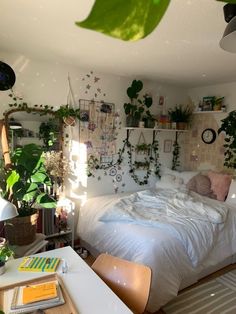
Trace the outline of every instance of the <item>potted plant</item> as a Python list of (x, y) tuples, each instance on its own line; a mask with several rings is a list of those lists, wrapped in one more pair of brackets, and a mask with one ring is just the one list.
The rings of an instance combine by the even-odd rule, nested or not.
[[(0, 243), (0, 275), (2, 275), (5, 271), (5, 264), (9, 257), (14, 255), (14, 252), (11, 250), (5, 240), (3, 244)], [(1, 239), (3, 239), (2, 237)]]
[(6, 180), (4, 181), (5, 187), (3, 197), (14, 203), (18, 209), (19, 216), (9, 220), (9, 222), (6, 226), (6, 235), (10, 244), (23, 245), (30, 244), (35, 240), (36, 228), (36, 224), (38, 216), (36, 206), (39, 206), (45, 208), (56, 208), (56, 201), (49, 193), (45, 191), (45, 187), (51, 187), (51, 180), (45, 168), (42, 155), (43, 153), (42, 148), (34, 144), (29, 144), (17, 149), (13, 152), (12, 160), (12, 164), (10, 168), (6, 170)]
[(186, 129), (191, 120), (193, 112), (193, 108), (187, 105), (188, 106), (181, 105), (177, 105), (172, 109), (168, 110), (168, 113), (171, 120), (171, 122), (175, 122), (176, 124), (177, 129)]
[(80, 121), (80, 110), (79, 108), (75, 109), (72, 108), (67, 105), (61, 105), (59, 109), (55, 111), (55, 116), (63, 120), (65, 124), (72, 126), (76, 125), (75, 124), (76, 119), (79, 119)]
[[(126, 121), (126, 125), (132, 127), (138, 127), (138, 126), (146, 107), (147, 109), (151, 107), (152, 103), (152, 97), (148, 96), (147, 94), (143, 96), (143, 100), (139, 99), (139, 92), (143, 89), (143, 85), (142, 81), (138, 80), (133, 80), (131, 85), (127, 90), (127, 94), (130, 99), (130, 103), (125, 103), (124, 106), (125, 113), (127, 116)], [(146, 120), (151, 117), (151, 113), (148, 109), (146, 112)]]
[(234, 110), (229, 113), (227, 117), (220, 121), (222, 122), (221, 126), (218, 130), (218, 134), (222, 133), (220, 132), (225, 132), (225, 142), (224, 146), (225, 150), (224, 156), (225, 160), (224, 159), (224, 164), (226, 167), (236, 169), (236, 110)]

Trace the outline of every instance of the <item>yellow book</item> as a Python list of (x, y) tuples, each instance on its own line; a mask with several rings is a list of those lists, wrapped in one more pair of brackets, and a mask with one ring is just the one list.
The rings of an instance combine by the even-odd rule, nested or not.
[(57, 296), (57, 287), (56, 282), (49, 282), (41, 284), (27, 286), (23, 288), (23, 295), (22, 293), (23, 300), (23, 304), (26, 304), (40, 301), (44, 300), (47, 300), (58, 297)]

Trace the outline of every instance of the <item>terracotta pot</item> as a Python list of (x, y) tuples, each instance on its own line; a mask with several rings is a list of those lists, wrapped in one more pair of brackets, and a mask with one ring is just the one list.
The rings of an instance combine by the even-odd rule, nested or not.
[(12, 219), (9, 220), (5, 227), (6, 234), (6, 238), (8, 239), (10, 245), (26, 245), (30, 244), (35, 241), (36, 235), (36, 227), (38, 217), (38, 213), (32, 214), (34, 215), (23, 217), (16, 217)]
[(186, 130), (188, 126), (186, 122), (177, 122), (176, 125), (177, 129), (180, 130)]

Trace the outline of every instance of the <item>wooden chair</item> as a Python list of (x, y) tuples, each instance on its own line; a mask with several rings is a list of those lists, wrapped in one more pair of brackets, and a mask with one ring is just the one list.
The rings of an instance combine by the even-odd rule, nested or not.
[(151, 280), (151, 269), (147, 266), (128, 261), (117, 257), (112, 256), (108, 254), (100, 254), (97, 258), (93, 264), (92, 263), (92, 268), (98, 275), (113, 291), (134, 313), (140, 314), (144, 312), (146, 305), (148, 300)]

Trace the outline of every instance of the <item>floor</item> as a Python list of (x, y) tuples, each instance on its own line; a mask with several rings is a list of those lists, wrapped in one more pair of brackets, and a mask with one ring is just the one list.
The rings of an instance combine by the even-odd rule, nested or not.
[[(187, 288), (183, 289), (180, 293), (190, 289), (208, 281), (217, 277), (234, 269), (236, 269), (236, 264), (232, 264), (206, 277), (205, 277), (195, 284)], [(84, 259), (90, 267), (95, 260), (95, 259), (90, 253), (86, 259)], [(165, 314), (161, 309), (160, 310), (151, 314)], [(144, 314), (150, 314), (149, 312), (145, 312)]]

